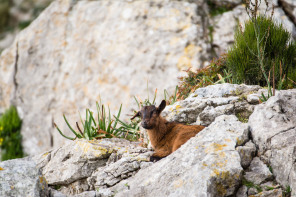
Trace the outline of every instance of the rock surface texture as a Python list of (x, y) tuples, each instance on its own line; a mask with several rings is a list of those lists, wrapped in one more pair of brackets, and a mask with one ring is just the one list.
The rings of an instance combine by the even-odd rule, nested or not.
[[(239, 185), (242, 176), (243, 170), (240, 164), (240, 156), (234, 147), (244, 144), (248, 139), (248, 125), (240, 122), (235, 116), (224, 116), (219, 117), (207, 128), (203, 130), (179, 149), (164, 159), (143, 170), (141, 170), (132, 178), (122, 182), (113, 188), (117, 196), (181, 196), (206, 196), (210, 195), (217, 196), (229, 196), (234, 194)], [(152, 176), (147, 176), (149, 174)]]
[[(200, 113), (209, 105), (214, 108), (213, 114), (215, 118), (208, 121), (207, 127), (170, 155), (155, 163), (148, 162), (153, 150), (141, 147), (138, 142), (132, 142), (122, 139), (106, 139), (89, 141), (82, 139), (72, 141), (61, 147), (35, 156), (22, 159), (8, 161), (0, 163), (0, 189), (1, 195), (23, 196), (19, 192), (28, 194), (32, 196), (41, 195), (55, 197), (75, 196), (84, 197), (139, 196), (196, 196), (200, 197), (209, 196), (235, 196), (239, 197), (254, 196), (264, 196), (272, 197), (290, 194), (286, 191), (292, 190), (291, 196), (295, 196), (295, 155), (296, 133), (295, 129), (296, 115), (296, 90), (279, 91), (265, 103), (258, 104), (258, 96), (266, 91), (257, 86), (222, 84), (199, 89), (185, 100), (168, 107), (164, 113), (170, 118), (174, 120), (180, 119), (196, 125)], [(237, 109), (249, 109), (248, 105), (255, 109), (251, 116), (241, 121), (238, 114), (222, 113), (215, 108), (233, 105), (233, 112)], [(24, 174), (30, 176), (24, 179)], [(11, 185), (15, 190), (10, 191)]]
[[(173, 90), (177, 83), (176, 79), (181, 71), (190, 67), (199, 68), (209, 57), (207, 51), (209, 46), (203, 38), (202, 17), (195, 11), (201, 9), (199, 3), (195, 4), (181, 1), (93, 1), (59, 0), (53, 2), (32, 24), (18, 35), (13, 45), (2, 53), (0, 59), (0, 114), (11, 104), (16, 105), (23, 119), (22, 131), (25, 151), (29, 154), (35, 154), (61, 145), (64, 141), (52, 125), (53, 120), (66, 129), (66, 125), (62, 119), (62, 114), (65, 113), (72, 122), (79, 120), (78, 112), (90, 107), (95, 109), (95, 101), (101, 97), (104, 104), (110, 104), (111, 111), (117, 110), (122, 102), (124, 106), (137, 106), (132, 97), (137, 94), (142, 98), (147, 96), (146, 86), (148, 80), (150, 96), (157, 87), (162, 93), (164, 89)], [(128, 112), (127, 108), (123, 108), (123, 116)], [(158, 96), (159, 101), (162, 96)]]
[(292, 190), (292, 196), (296, 194), (296, 162), (295, 164), (296, 154), (295, 152), (296, 148), (296, 90), (291, 90), (281, 91), (275, 96), (270, 98), (267, 102), (257, 106), (254, 111), (254, 113), (250, 116), (249, 123), (254, 143), (258, 146), (258, 155), (271, 166), (274, 176), (279, 183), (284, 186), (290, 186)]
[(167, 107), (162, 113), (167, 119), (171, 121), (175, 121), (183, 123), (198, 124), (206, 126), (210, 125), (214, 121), (216, 117), (227, 114), (228, 115), (233, 114), (237, 115), (241, 119), (247, 121), (249, 115), (253, 112), (255, 105), (259, 103), (260, 92), (263, 91), (259, 86), (251, 86), (232, 84), (219, 84), (197, 89), (194, 93), (184, 100), (177, 102), (173, 105)]
[[(207, 65), (211, 58), (224, 52), (233, 42), (234, 31), (237, 26), (237, 21), (243, 23), (248, 17), (240, 0), (215, 1), (217, 0), (183, 1), (158, 0), (136, 1), (113, 0), (97, 1), (56, 0), (27, 28), (19, 33), (12, 45), (1, 53), (0, 60), (0, 114), (12, 104), (16, 105), (23, 119), (23, 125), (22, 130), (25, 152), (29, 154), (36, 154), (61, 146), (64, 142), (53, 126), (54, 121), (64, 130), (66, 126), (61, 116), (65, 113), (72, 123), (78, 120), (77, 112), (89, 108), (95, 108), (95, 102), (101, 96), (103, 103), (110, 104), (111, 111), (115, 112), (119, 107), (121, 103), (128, 108), (123, 108), (122, 116), (127, 115), (129, 109), (137, 107), (132, 97), (137, 94), (143, 99), (147, 96), (146, 83), (150, 83), (148, 91), (152, 95), (156, 87), (161, 92), (157, 99), (161, 100), (163, 90), (167, 89), (171, 93), (177, 83), (177, 77), (182, 74), (185, 69), (191, 68), (195, 69)], [(276, 6), (274, 19), (282, 23), (295, 36), (295, 17), (294, 0), (273, 0)], [(208, 106), (200, 118), (209, 120), (200, 122), (206, 125), (211, 123), (210, 117), (214, 114), (232, 114), (232, 104), (221, 107)], [(221, 7), (226, 7), (228, 11), (214, 16), (210, 14), (213, 10), (211, 4)], [(71, 131), (65, 130), (68, 135)], [(10, 41), (11, 36), (7, 35)]]
[(42, 175), (40, 170), (36, 166), (35, 162), (27, 158), (28, 159), (17, 159), (6, 161), (0, 163), (0, 196), (13, 196), (18, 197), (25, 196), (38, 197), (43, 196), (45, 197), (49, 195), (49, 192), (46, 180)]

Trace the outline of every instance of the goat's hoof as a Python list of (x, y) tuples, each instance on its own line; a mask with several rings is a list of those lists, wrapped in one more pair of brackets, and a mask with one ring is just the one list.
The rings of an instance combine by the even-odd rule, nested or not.
[(162, 157), (155, 156), (151, 156), (150, 158), (150, 162), (156, 162), (162, 159)]

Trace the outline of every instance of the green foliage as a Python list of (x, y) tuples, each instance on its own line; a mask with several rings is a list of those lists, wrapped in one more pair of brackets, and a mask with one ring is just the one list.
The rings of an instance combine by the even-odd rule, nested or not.
[(288, 187), (287, 185), (284, 191), (283, 189), (283, 195), (282, 193), (283, 197), (290, 197), (291, 196), (291, 192), (292, 192), (291, 188), (288, 184)]
[(168, 105), (170, 105), (174, 104), (177, 100), (177, 98), (178, 86), (176, 86), (175, 90), (174, 95), (170, 96), (169, 95), (166, 89), (164, 91), (164, 99)]
[(9, 22), (9, 14), (10, 0), (0, 0), (0, 32), (2, 32), (8, 24)]
[(21, 128), (22, 122), (18, 115), (16, 108), (12, 105), (0, 118), (0, 141), (1, 155), (1, 159), (2, 161), (11, 159), (20, 158), (24, 156), (21, 143), (22, 139), (21, 132)]
[(187, 70), (187, 76), (179, 78), (180, 79), (180, 83), (178, 87), (177, 96), (177, 100), (182, 100), (188, 97), (190, 93), (194, 92), (196, 89), (210, 85), (213, 85), (219, 83), (232, 83), (231, 74), (226, 69), (225, 63), (226, 59), (226, 55), (222, 55), (219, 59), (214, 59), (209, 66), (205, 67), (206, 68), (199, 69), (195, 72), (191, 71), (192, 70)]
[(256, 192), (260, 192), (259, 193), (263, 191), (263, 189), (259, 186), (261, 185), (257, 185), (252, 182), (249, 181), (243, 178), (242, 183), (244, 185), (248, 187), (249, 188), (254, 188), (258, 191)]
[[(291, 88), (296, 86), (287, 80), (284, 83), (282, 78), (289, 78), (294, 81), (296, 80), (296, 61), (295, 57), (296, 51), (296, 43), (291, 40), (291, 36), (289, 32), (283, 28), (281, 24), (276, 24), (272, 19), (260, 15), (253, 18), (245, 23), (244, 31), (238, 28), (235, 35), (235, 42), (232, 48), (228, 52), (226, 66), (232, 73), (233, 79), (239, 83), (254, 84), (264, 86), (268, 86), (271, 81), (271, 72), (274, 76), (275, 84), (280, 85), (275, 88)], [(274, 72), (273, 68), (274, 65)]]
[[(117, 116), (114, 116), (115, 120), (111, 118), (110, 110), (108, 106), (108, 114), (106, 113), (106, 109), (103, 104), (96, 102), (97, 110), (97, 122), (94, 117), (93, 112), (86, 108), (86, 115), (84, 121), (80, 115), (80, 118), (83, 130), (81, 130), (77, 121), (76, 124), (77, 130), (73, 129), (73, 128), (69, 123), (64, 114), (63, 116), (65, 121), (67, 125), (72, 132), (76, 137), (69, 137), (63, 134), (63, 133), (55, 123), (55, 125), (60, 134), (64, 137), (71, 140), (79, 139), (84, 138), (88, 140), (106, 138), (111, 138), (116, 137), (130, 139), (136, 139), (139, 133), (134, 133), (136, 129), (132, 130), (127, 130), (132, 128), (132, 126), (125, 126), (128, 125), (119, 119), (121, 114), (122, 104), (119, 110)], [(118, 122), (124, 126), (117, 128)]]
[(219, 6), (215, 4), (212, 0), (208, 0), (205, 2), (207, 2), (209, 9), (210, 16), (214, 17), (215, 16), (222, 14), (225, 12), (229, 11), (230, 9), (231, 11), (231, 7), (227, 6), (223, 6), (219, 5)]

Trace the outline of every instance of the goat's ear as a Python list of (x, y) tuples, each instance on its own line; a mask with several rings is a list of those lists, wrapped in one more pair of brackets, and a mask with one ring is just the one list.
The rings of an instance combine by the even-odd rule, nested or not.
[(139, 111), (130, 119), (132, 120), (136, 117), (140, 117), (140, 111)]
[(157, 107), (157, 112), (160, 114), (164, 109), (166, 106), (166, 102), (167, 101), (163, 100), (162, 101), (158, 108)]

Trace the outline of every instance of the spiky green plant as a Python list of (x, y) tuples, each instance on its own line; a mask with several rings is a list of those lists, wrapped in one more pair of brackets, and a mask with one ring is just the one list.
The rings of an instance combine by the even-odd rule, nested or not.
[(1, 159), (2, 161), (11, 159), (20, 158), (24, 156), (23, 150), (21, 142), (22, 142), (21, 129), (22, 122), (15, 107), (11, 106), (0, 118), (0, 141), (1, 155)]
[(73, 128), (69, 123), (65, 115), (63, 115), (65, 121), (67, 125), (72, 132), (75, 136), (76, 137), (69, 137), (65, 135), (64, 134), (59, 128), (55, 123), (55, 125), (60, 134), (64, 137), (71, 140), (75, 140), (77, 138), (84, 138), (90, 140), (99, 138), (103, 138), (122, 137), (122, 130), (118, 129), (117, 128), (118, 121), (121, 113), (122, 105), (121, 105), (115, 120), (114, 121), (111, 117), (110, 109), (108, 106), (108, 114), (106, 114), (106, 109), (104, 105), (100, 103), (96, 102), (97, 112), (97, 122), (94, 117), (93, 112), (88, 109), (86, 109), (86, 114), (85, 119), (84, 121), (80, 115), (80, 118), (81, 122), (83, 130), (82, 130), (77, 121), (76, 124), (77, 130), (73, 129)]

